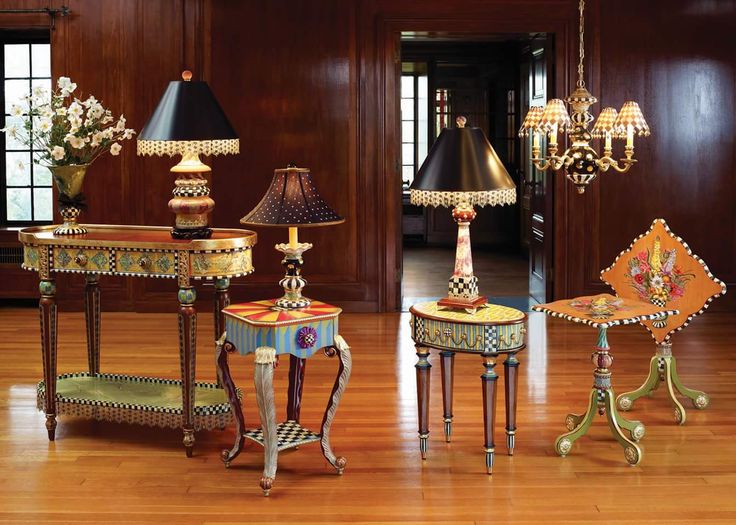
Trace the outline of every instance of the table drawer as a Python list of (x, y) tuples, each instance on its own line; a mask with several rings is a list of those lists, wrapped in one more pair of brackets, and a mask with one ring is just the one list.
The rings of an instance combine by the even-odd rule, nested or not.
[(175, 277), (177, 273), (177, 260), (175, 252), (148, 250), (121, 250), (117, 249), (114, 256), (116, 272), (125, 275), (157, 276), (162, 277)]
[(51, 267), (52, 271), (71, 272), (110, 272), (110, 250), (102, 248), (83, 248), (63, 247), (53, 247)]
[(412, 328), (412, 337), (416, 344), (422, 344), (436, 348), (458, 351), (484, 353), (507, 352), (524, 347), (526, 330), (523, 322), (504, 324), (487, 325), (455, 323), (412, 316), (411, 322)]
[(253, 270), (252, 261), (252, 252), (250, 248), (245, 249), (219, 252), (215, 251), (211, 252), (200, 252), (192, 254), (191, 259), (191, 276), (195, 278), (228, 276), (233, 277), (250, 274)]

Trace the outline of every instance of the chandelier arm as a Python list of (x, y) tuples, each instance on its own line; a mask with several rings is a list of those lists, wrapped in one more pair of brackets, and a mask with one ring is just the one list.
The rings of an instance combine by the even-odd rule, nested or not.
[(613, 168), (616, 172), (620, 173), (624, 173), (628, 172), (631, 168), (637, 161), (634, 159), (628, 159), (624, 158), (620, 159), (620, 163), (615, 159), (609, 156), (599, 158), (596, 163), (602, 171), (606, 172), (609, 168)]

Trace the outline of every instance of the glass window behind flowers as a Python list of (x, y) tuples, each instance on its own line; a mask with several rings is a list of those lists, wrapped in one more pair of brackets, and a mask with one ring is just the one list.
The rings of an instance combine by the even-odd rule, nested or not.
[[(3, 132), (0, 136), (1, 159), (0, 202), (0, 222), (5, 224), (43, 222), (51, 222), (53, 206), (51, 174), (46, 167), (34, 164), (32, 160), (37, 153), (33, 145), (27, 145)], [(14, 125), (21, 126), (28, 104), (23, 102), (24, 97), (33, 97), (35, 92), (51, 92), (50, 46), (47, 39), (31, 38), (4, 38), (0, 35), (0, 64), (2, 76), (2, 92), (0, 98), (3, 108), (1, 128)]]

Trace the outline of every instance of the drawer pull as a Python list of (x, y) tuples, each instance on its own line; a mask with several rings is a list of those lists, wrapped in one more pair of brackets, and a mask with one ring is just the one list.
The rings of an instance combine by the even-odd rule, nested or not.
[(75, 255), (74, 261), (75, 263), (76, 264), (81, 267), (85, 267), (86, 266), (88, 262), (88, 258), (86, 254), (82, 253)]
[(144, 270), (148, 270), (149, 269), (151, 264), (151, 260), (149, 257), (145, 256), (141, 256), (138, 260), (138, 264), (140, 268)]

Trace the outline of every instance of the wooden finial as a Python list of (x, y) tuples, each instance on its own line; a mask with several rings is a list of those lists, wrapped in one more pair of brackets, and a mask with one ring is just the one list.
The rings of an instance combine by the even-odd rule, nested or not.
[(466, 117), (462, 116), (458, 116), (456, 119), (456, 124), (458, 128), (464, 128), (467, 121)]
[(185, 81), (191, 81), (193, 75), (191, 71), (187, 70), (184, 70), (182, 73), (182, 79)]

